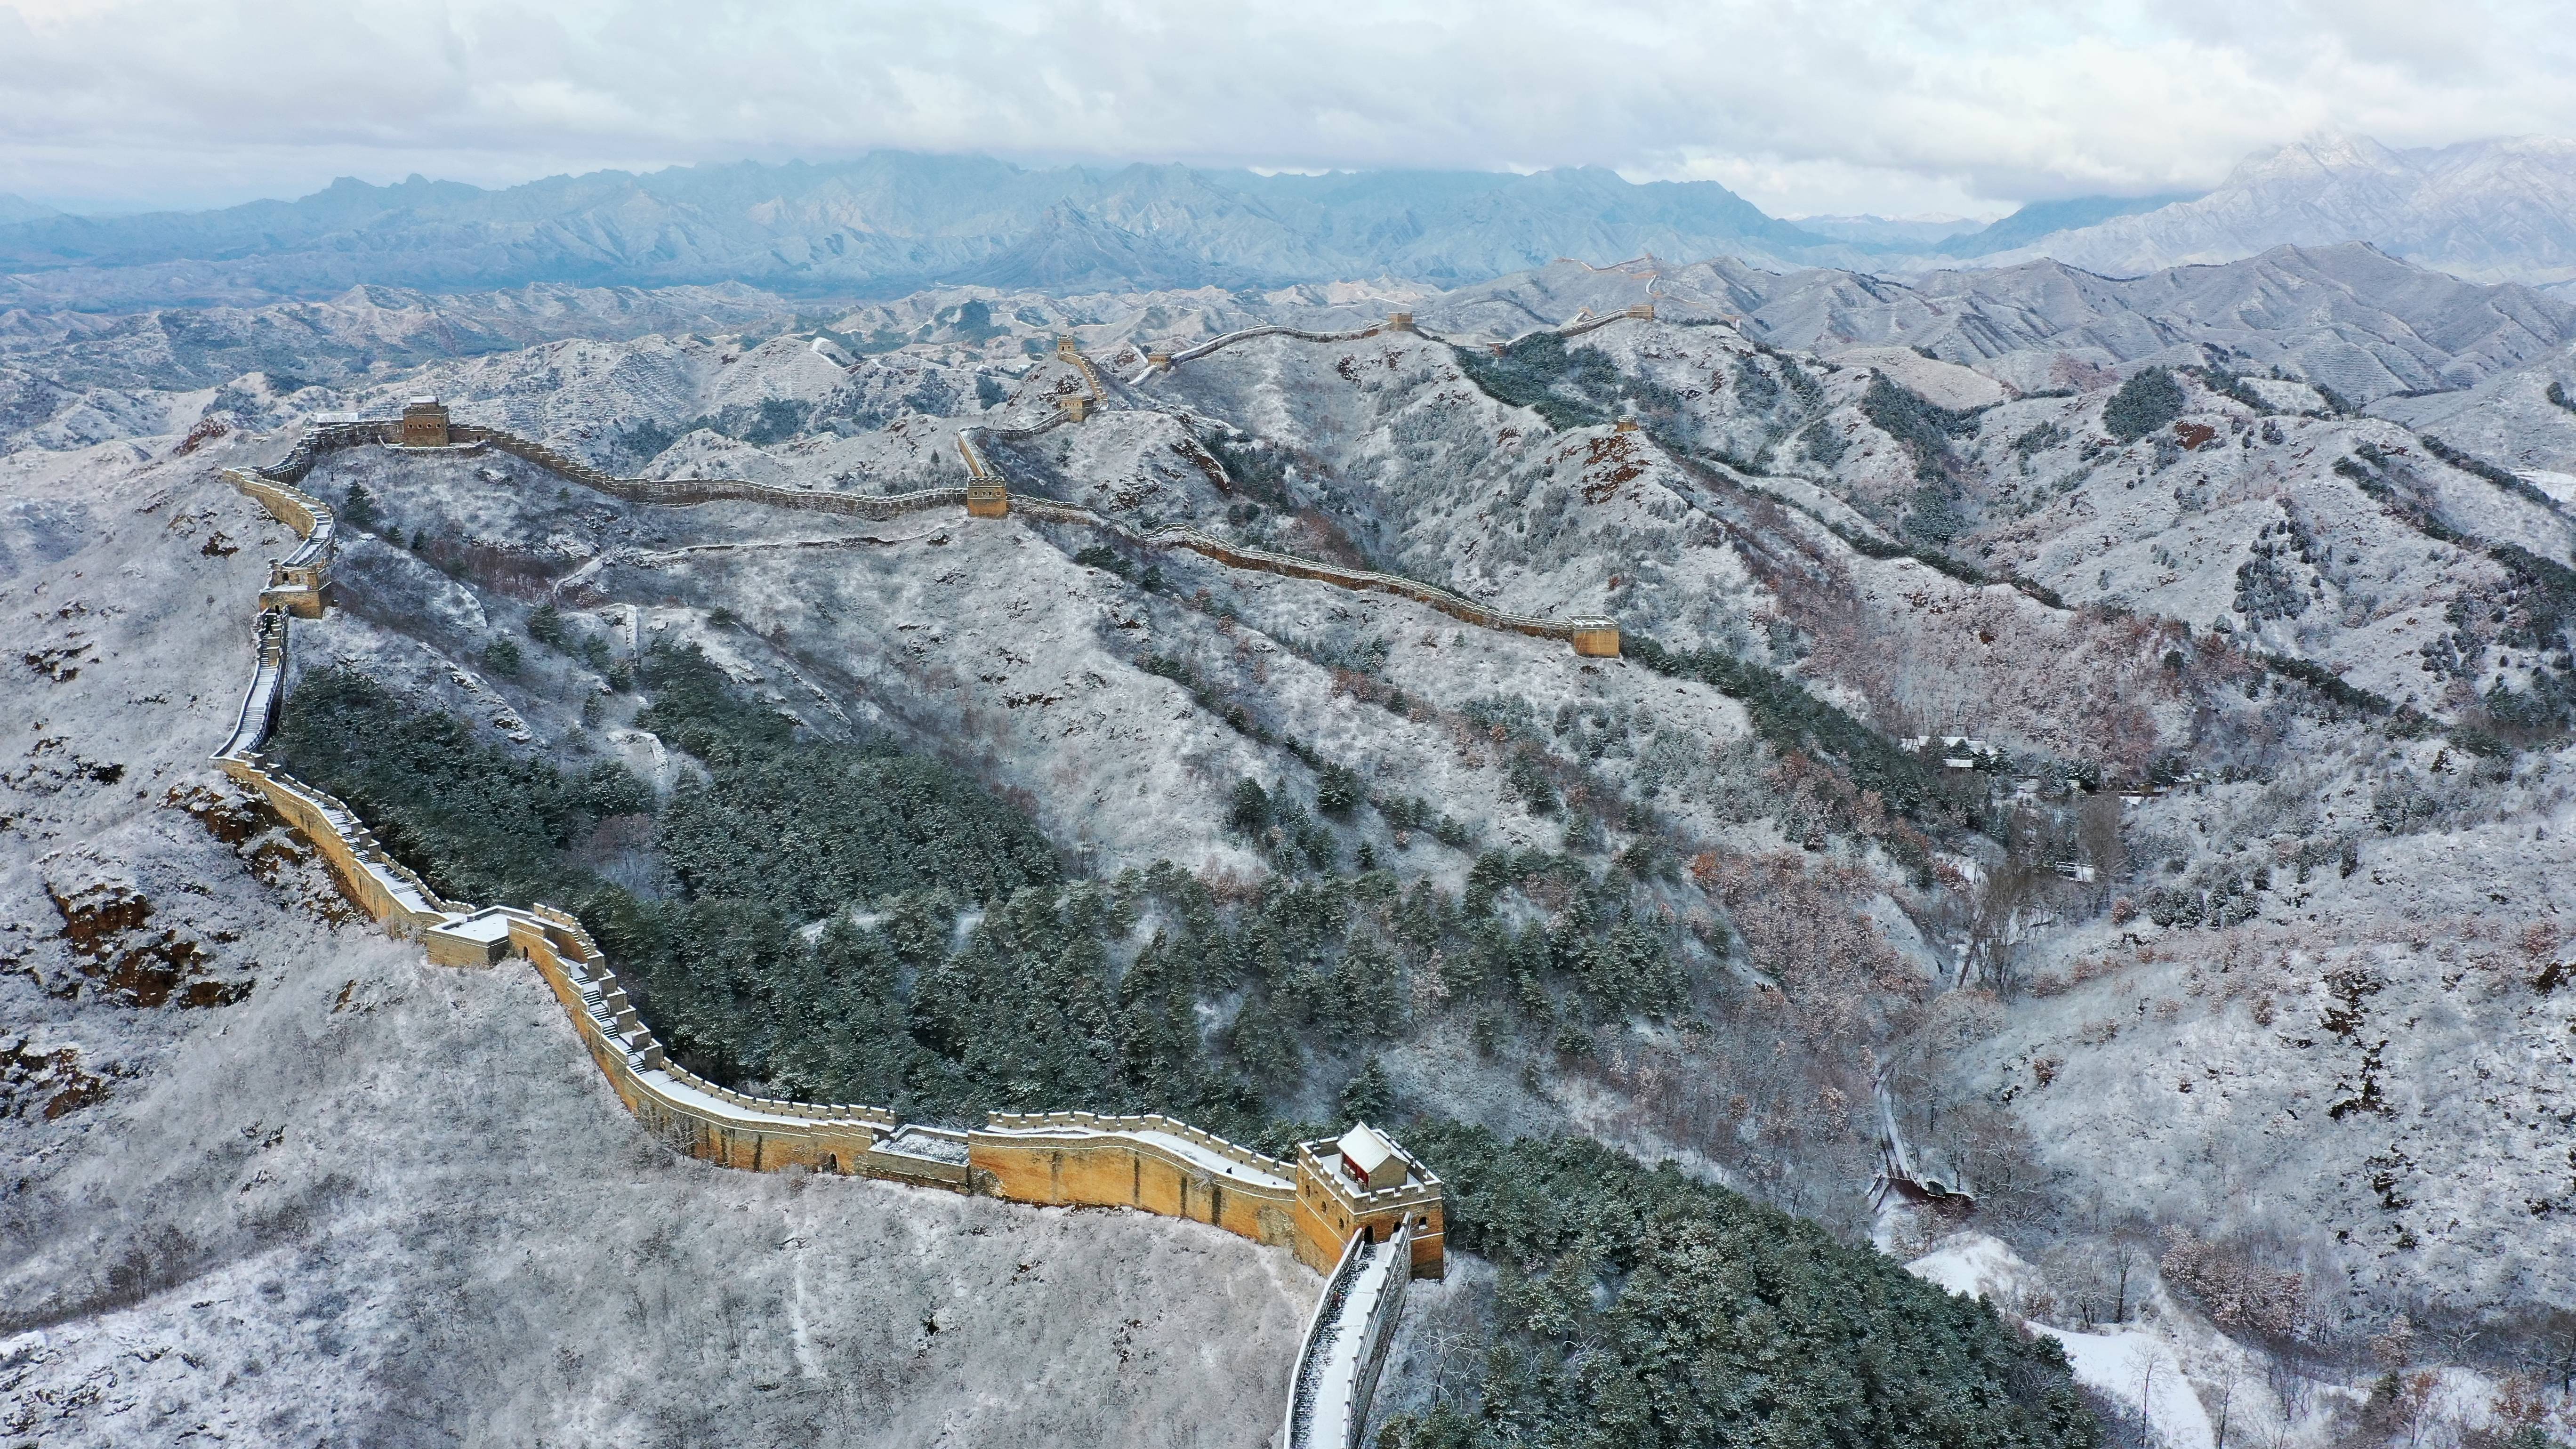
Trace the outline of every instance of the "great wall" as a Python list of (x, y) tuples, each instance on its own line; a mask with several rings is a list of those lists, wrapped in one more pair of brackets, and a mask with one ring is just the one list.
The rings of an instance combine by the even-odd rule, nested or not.
[[(391, 934), (420, 941), (433, 965), (488, 968), (513, 955), (529, 963), (558, 999), (617, 1097), (645, 1128), (686, 1154), (730, 1168), (859, 1176), (1040, 1205), (1125, 1208), (1194, 1220), (1291, 1253), (1326, 1278), (1291, 1373), (1279, 1444), (1285, 1449), (1357, 1446), (1410, 1278), (1444, 1275), (1444, 1193), (1436, 1175), (1364, 1122), (1342, 1138), (1299, 1143), (1294, 1163), (1279, 1161), (1166, 1117), (995, 1113), (969, 1131), (902, 1122), (887, 1108), (749, 1097), (683, 1069), (641, 1021), (614, 969), (573, 915), (544, 905), (480, 907), (448, 900), (386, 850), (349, 806), (295, 778), (261, 752), (286, 694), (290, 619), (323, 616), (337, 526), (332, 507), (299, 485), (327, 452), (371, 445), (411, 454), (492, 447), (613, 497), (666, 507), (733, 501), (878, 519), (961, 503), (972, 517), (1023, 517), (1108, 531), (1142, 547), (1189, 549), (1228, 566), (1401, 595), (1482, 627), (1569, 640), (1579, 654), (1616, 656), (1619, 636), (1612, 620), (1516, 616), (1416, 580), (1242, 547), (1186, 527), (1144, 533), (1078, 505), (1011, 495), (983, 452), (982, 440), (1018, 441), (1082, 419), (1102, 402), (1098, 372), (1068, 338), (1058, 347), (1089, 388), (1035, 426), (1005, 431), (968, 427), (957, 436), (972, 482), (888, 497), (826, 493), (727, 479), (623, 479), (503, 430), (456, 424), (433, 398), (416, 401), (397, 419), (326, 424), (308, 430), (270, 467), (225, 469), (224, 477), (298, 535), (297, 548), (273, 563), (259, 598), (255, 668), (234, 728), (214, 761), (314, 845), (344, 893)], [(1265, 327), (1227, 335), (1176, 355), (1152, 354), (1148, 375), (1263, 335), (1332, 342), (1416, 329), (1401, 312), (1383, 326), (1334, 335)], [(1552, 329), (1570, 334), (1652, 311), (1648, 307)]]

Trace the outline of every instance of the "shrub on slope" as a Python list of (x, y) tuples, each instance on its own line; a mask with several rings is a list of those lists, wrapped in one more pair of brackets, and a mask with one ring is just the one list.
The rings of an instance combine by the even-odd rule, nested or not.
[(710, 784), (683, 786), (662, 816), (656, 838), (675, 877), (688, 897), (760, 900), (811, 920), (851, 903), (934, 886), (973, 903), (1000, 899), (1023, 887), (1052, 885), (1060, 876), (1051, 849), (1026, 818), (985, 793), (974, 781), (938, 763), (893, 751), (795, 739), (791, 720), (731, 695), (721, 672), (696, 651), (655, 650), (646, 661), (645, 682), (656, 698), (637, 720), (707, 764)]
[(1570, 349), (1566, 339), (1553, 332), (1538, 332), (1513, 344), (1498, 356), (1474, 347), (1452, 349), (1463, 372), (1481, 389), (1501, 403), (1534, 409), (1553, 427), (1561, 430), (1608, 424), (1624, 410), (1631, 410), (1654, 431), (1666, 431), (1678, 417), (1682, 400), (1661, 384), (1625, 373), (1607, 354), (1595, 348)]
[[(1174, 1111), (1214, 1130), (1254, 1136), (1268, 1121), (1264, 1101), (1295, 1098), (1309, 1076), (1408, 1030), (1412, 980), (1545, 1041), (1567, 1024), (1690, 1013), (1694, 994), (1669, 927), (1634, 877), (1543, 851), (1487, 852), (1457, 895), (1374, 871), (1277, 880), (1248, 902), (1220, 903), (1204, 884), (1168, 865), (1108, 882), (1063, 882), (1043, 839), (1025, 818), (945, 766), (885, 749), (801, 739), (791, 720), (735, 691), (721, 671), (691, 652), (647, 659), (652, 702), (640, 719), (706, 764), (708, 783), (677, 792), (651, 830), (664, 893), (649, 900), (600, 879), (576, 863), (591, 826), (607, 813), (651, 809), (650, 796), (613, 765), (579, 778), (475, 741), (465, 723), (411, 709), (355, 674), (317, 676), (290, 698), (281, 744), (291, 767), (346, 797), (441, 888), (475, 900), (566, 904), (580, 913), (636, 992), (645, 1018), (686, 1065), (717, 1079), (830, 1100), (876, 1102), (925, 1119), (972, 1120), (988, 1107)], [(1162, 925), (1121, 973), (1110, 955), (1149, 911)], [(1543, 922), (1505, 899), (1525, 891), (1554, 903)], [(1231, 998), (1244, 1004), (1212, 1038), (1202, 1017)], [(1306, 805), (1281, 795), (1272, 808), (1324, 832)], [(960, 940), (961, 911), (982, 908)]]
[(2131, 376), (2106, 404), (2103, 419), (2105, 428), (2119, 443), (2130, 443), (2178, 419), (2184, 410), (2187, 399), (2179, 382), (2163, 367), (2148, 367)]

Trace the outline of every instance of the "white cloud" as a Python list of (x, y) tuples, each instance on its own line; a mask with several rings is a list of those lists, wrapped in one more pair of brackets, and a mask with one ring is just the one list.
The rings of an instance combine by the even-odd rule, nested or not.
[(2576, 132), (2576, 89), (2562, 84), (2576, 41), (2538, 4), (2323, 0), (2251, 8), (2230, 0), (2167, 0), (2159, 5), (1897, 0), (1411, 3), (1230, 6), (1187, 0), (875, 4), (578, 0), (541, 7), (493, 0), (195, 0), (0, 0), (0, 189), (65, 199), (156, 198), (194, 205), (309, 190), (339, 173), (389, 180), (413, 171), (494, 185), (560, 171), (791, 156), (821, 159), (878, 147), (990, 151), (1031, 160), (1162, 160), (1275, 167), (1612, 165), (1627, 175), (1718, 178), (1774, 211), (1979, 210), (2030, 197), (2210, 185), (2246, 151), (2320, 129), (2361, 130), (2400, 146), (2531, 131)]

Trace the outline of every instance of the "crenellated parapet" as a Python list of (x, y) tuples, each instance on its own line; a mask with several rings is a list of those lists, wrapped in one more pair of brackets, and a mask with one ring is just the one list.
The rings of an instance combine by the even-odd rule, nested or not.
[[(1407, 1231), (1412, 1253), (1410, 1272), (1415, 1276), (1437, 1278), (1444, 1275), (1445, 1192), (1439, 1179), (1401, 1147), (1363, 1123), (1341, 1138), (1299, 1143), (1296, 1164), (1298, 1228), (1312, 1253), (1329, 1256), (1356, 1235), (1376, 1241), (1391, 1241), (1400, 1229)], [(1387, 1170), (1364, 1175), (1354, 1170), (1364, 1152), (1374, 1152)]]
[(440, 896), (423, 878), (393, 857), (347, 804), (291, 776), (254, 749), (217, 757), (217, 764), (230, 776), (254, 792), (318, 851), (345, 895), (396, 936), (414, 937), (457, 914), (460, 907)]
[(1061, 336), (1057, 343), (1057, 357), (1075, 367), (1084, 380), (1085, 393), (1061, 399), (1060, 407), (1075, 422), (1082, 422), (1087, 409), (1097, 409), (1105, 403), (1105, 395), (1096, 369), (1071, 336)]
[(1124, 1207), (1204, 1222), (1254, 1241), (1291, 1248), (1310, 1263), (1314, 1257), (1299, 1240), (1291, 1211), (1296, 1191), (1288, 1166), (1177, 1121), (1159, 1116), (1107, 1117), (1078, 1111), (1042, 1115), (991, 1113), (985, 1127), (966, 1134), (973, 1190), (1016, 1201), (1063, 1206)]
[(258, 597), (261, 611), (280, 610), (298, 617), (319, 618), (324, 611), (329, 564), (336, 542), (336, 516), (328, 504), (268, 470), (230, 468), (223, 471), (224, 478), (299, 535), (297, 546), (285, 557), (270, 560), (269, 580)]

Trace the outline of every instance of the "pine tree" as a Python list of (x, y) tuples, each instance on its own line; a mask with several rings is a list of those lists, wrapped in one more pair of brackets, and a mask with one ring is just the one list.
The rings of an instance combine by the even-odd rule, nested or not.
[(342, 520), (351, 527), (363, 531), (373, 531), (381, 520), (376, 501), (363, 484), (352, 482), (340, 515)]
[(1337, 1100), (1337, 1108), (1344, 1118), (1354, 1121), (1383, 1122), (1394, 1109), (1394, 1091), (1377, 1058), (1372, 1055), (1343, 1089)]

